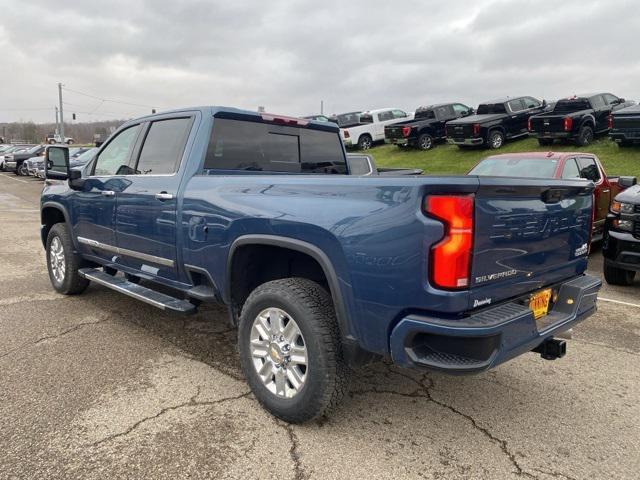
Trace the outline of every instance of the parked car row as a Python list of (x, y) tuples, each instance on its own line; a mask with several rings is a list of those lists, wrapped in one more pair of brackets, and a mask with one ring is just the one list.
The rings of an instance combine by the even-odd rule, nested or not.
[[(44, 158), (47, 145), (22, 145), (0, 145), (0, 170), (12, 172), (20, 176), (35, 176), (39, 178), (44, 178)], [(83, 154), (89, 151), (95, 151), (95, 148), (80, 147), (72, 147), (69, 151), (70, 158), (74, 167), (79, 167), (89, 161), (92, 157), (88, 156), (82, 157)]]
[(476, 110), (460, 102), (454, 102), (420, 107), (412, 114), (399, 109), (384, 109), (361, 112), (352, 112), (331, 116), (312, 116), (304, 118), (322, 121), (331, 121), (339, 125), (343, 142), (348, 147), (355, 147), (365, 150), (382, 141), (402, 147), (412, 147), (427, 151), (443, 140), (462, 148), (471, 147), (501, 148), (506, 141), (531, 136), (537, 137), (540, 145), (550, 145), (556, 140), (572, 142), (579, 146), (589, 145), (598, 135), (611, 133), (611, 138), (623, 147), (640, 142), (640, 109), (635, 103), (606, 92), (598, 92), (571, 96), (549, 104), (532, 96), (508, 97), (482, 102)]

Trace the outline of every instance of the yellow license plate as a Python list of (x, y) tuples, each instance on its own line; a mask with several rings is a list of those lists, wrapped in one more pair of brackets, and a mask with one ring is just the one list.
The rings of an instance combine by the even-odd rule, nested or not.
[(550, 300), (552, 295), (551, 289), (546, 289), (532, 295), (529, 301), (529, 308), (533, 313), (536, 320), (548, 314)]

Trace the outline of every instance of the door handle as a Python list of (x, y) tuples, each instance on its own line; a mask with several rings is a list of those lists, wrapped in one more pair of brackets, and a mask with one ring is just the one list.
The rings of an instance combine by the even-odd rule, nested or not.
[(115, 194), (115, 192), (113, 191), (101, 191), (101, 195), (106, 196), (114, 196)]
[(173, 194), (172, 194), (165, 192), (155, 193), (155, 198), (162, 201), (166, 200), (170, 200), (174, 198)]

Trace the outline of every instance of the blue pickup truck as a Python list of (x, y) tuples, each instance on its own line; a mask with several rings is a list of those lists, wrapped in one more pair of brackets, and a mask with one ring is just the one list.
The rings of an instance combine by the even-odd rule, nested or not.
[(348, 367), (382, 357), (402, 366), (433, 369), (452, 374), (479, 373), (531, 350), (550, 360), (564, 355), (566, 347), (561, 334), (595, 312), (600, 280), (585, 274), (593, 213), (592, 184), (586, 181), (465, 176), (431, 177), (417, 175), (357, 174), (346, 154), (336, 125), (227, 108), (209, 107), (173, 111), (129, 121), (113, 134), (82, 172), (70, 168), (65, 146), (48, 147), (46, 156), (47, 180), (41, 199), (41, 231), (50, 279), (57, 292), (69, 295), (82, 293), (91, 281), (168, 311), (189, 314), (205, 301), (226, 303), (231, 323), (237, 327), (241, 367), (258, 401), (275, 416), (290, 422), (303, 422), (325, 413), (345, 395)]

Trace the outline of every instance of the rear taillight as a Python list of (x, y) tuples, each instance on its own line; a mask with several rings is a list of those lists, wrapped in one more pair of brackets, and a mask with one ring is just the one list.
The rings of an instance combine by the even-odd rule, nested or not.
[(409, 136), (411, 132), (411, 127), (407, 126), (406, 126), (402, 128), (402, 133), (403, 137), (409, 137)]
[(430, 253), (430, 281), (434, 287), (453, 290), (469, 288), (473, 238), (474, 197), (470, 195), (434, 195), (427, 197), (425, 208), (427, 214), (445, 223), (445, 234), (442, 240), (432, 247)]
[(531, 119), (529, 117), (528, 122), (528, 131), (531, 132), (533, 131)]
[(348, 130), (344, 130), (344, 138), (350, 138), (350, 135)]
[(474, 123), (472, 129), (473, 127), (473, 135), (475, 136), (479, 136), (480, 132), (480, 124), (478, 123)]
[(613, 129), (613, 117), (614, 116), (610, 115), (608, 117), (608, 129)]
[(563, 121), (563, 127), (564, 131), (570, 132), (572, 130), (573, 126), (573, 119), (570, 117), (565, 117)]

